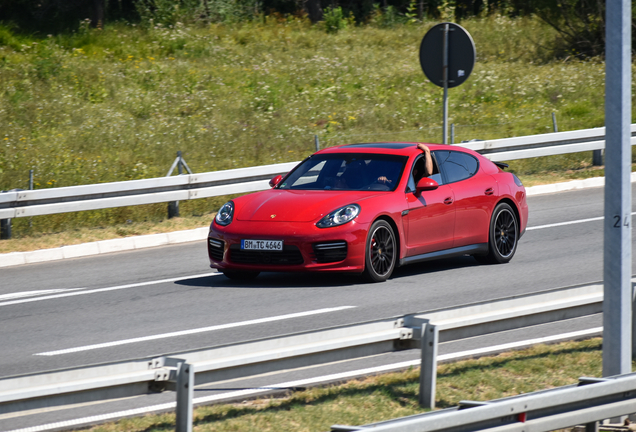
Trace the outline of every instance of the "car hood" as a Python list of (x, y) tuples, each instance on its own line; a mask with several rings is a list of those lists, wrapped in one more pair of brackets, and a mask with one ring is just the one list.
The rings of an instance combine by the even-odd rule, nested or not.
[(235, 199), (235, 216), (237, 220), (244, 221), (306, 222), (317, 221), (323, 216), (339, 208), (352, 203), (356, 203), (380, 194), (376, 191), (369, 192), (345, 191), (327, 191), (323, 190), (311, 191), (285, 190), (274, 189), (252, 194)]

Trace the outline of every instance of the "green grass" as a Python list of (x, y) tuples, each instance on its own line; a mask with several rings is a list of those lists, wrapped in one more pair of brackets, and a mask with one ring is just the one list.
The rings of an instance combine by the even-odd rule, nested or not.
[[(221, 25), (142, 28), (134, 25), (112, 24), (100, 30), (83, 27), (76, 34), (51, 36), (40, 40), (14, 34), (9, 28), (0, 26), (0, 189), (27, 188), (29, 170), (34, 169), (36, 189), (165, 176), (179, 149), (194, 173), (299, 160), (313, 152), (315, 134), (323, 147), (355, 141), (398, 140), (440, 142), (442, 134), (442, 90), (426, 80), (418, 61), (419, 42), (434, 22), (385, 28), (377, 25), (350, 26), (336, 33), (326, 33), (322, 27), (297, 18), (264, 17), (258, 20), (227, 26)], [(603, 126), (604, 63), (597, 61), (550, 61), (543, 47), (554, 37), (553, 31), (535, 19), (513, 19), (495, 16), (461, 23), (474, 37), (478, 55), (473, 74), (463, 86), (450, 90), (450, 121), (456, 125), (456, 140), (487, 139), (551, 132), (554, 111), (561, 131)], [(14, 237), (83, 228), (136, 222), (157, 222), (165, 218), (165, 204), (140, 208), (128, 208), (14, 220)], [(577, 170), (590, 165), (590, 153), (516, 162), (510, 166), (518, 175)], [(218, 207), (224, 198), (182, 203), (182, 215), (202, 215)]]
[[(194, 409), (194, 431), (236, 431), (249, 432), (293, 430), (307, 432), (311, 431), (320, 432), (329, 431), (332, 424), (362, 425), (424, 412), (418, 405), (419, 369), (412, 369), (404, 372), (387, 374), (350, 381), (342, 385), (312, 388), (277, 399), (263, 399), (239, 403), (207, 406)], [(555, 345), (539, 345), (525, 350), (509, 352), (496, 356), (445, 364), (438, 367), (437, 393), (436, 403), (439, 408), (455, 407), (461, 400), (484, 401), (576, 383), (580, 376), (601, 376), (601, 338), (572, 342)], [(165, 414), (124, 420), (91, 428), (92, 432), (131, 431), (142, 431), (146, 432), (174, 430), (174, 414)]]

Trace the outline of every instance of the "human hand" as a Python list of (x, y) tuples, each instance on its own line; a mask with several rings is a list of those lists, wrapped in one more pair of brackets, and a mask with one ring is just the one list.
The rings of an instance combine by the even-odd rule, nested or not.
[(417, 146), (418, 149), (424, 152), (430, 152), (430, 150), (426, 145), (422, 143), (418, 143)]
[(377, 180), (378, 182), (387, 183), (392, 183), (392, 180), (390, 180), (386, 177), (384, 176), (380, 176)]

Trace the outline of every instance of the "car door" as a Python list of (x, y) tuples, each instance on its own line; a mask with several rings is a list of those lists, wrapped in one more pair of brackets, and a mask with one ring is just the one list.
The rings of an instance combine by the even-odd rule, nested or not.
[(490, 214), (498, 196), (498, 187), (494, 177), (479, 172), (479, 161), (472, 155), (459, 151), (439, 151), (436, 155), (440, 168), (449, 186), (453, 191), (455, 203), (455, 222), (453, 247), (457, 247), (488, 242), (488, 234), (490, 222)]
[(406, 239), (406, 256), (413, 256), (451, 248), (453, 243), (453, 234), (455, 222), (455, 212), (453, 191), (449, 186), (444, 184), (434, 161), (434, 173), (431, 177), (440, 183), (439, 187), (434, 190), (424, 191), (419, 195), (415, 193), (415, 185), (412, 172), (406, 192), (406, 200), (407, 208), (403, 213), (403, 219), (405, 223)]

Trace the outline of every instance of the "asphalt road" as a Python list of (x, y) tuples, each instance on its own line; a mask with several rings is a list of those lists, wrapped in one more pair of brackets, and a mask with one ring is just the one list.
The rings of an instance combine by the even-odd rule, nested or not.
[[(385, 283), (367, 284), (352, 276), (309, 274), (261, 274), (255, 281), (243, 282), (231, 281), (209, 269), (205, 242), (8, 268), (0, 271), (0, 377), (169, 353), (357, 322), (581, 284), (595, 283), (602, 280), (603, 221), (584, 221), (603, 216), (603, 187), (584, 190), (529, 197), (530, 221), (513, 260), (506, 265), (480, 265), (470, 256), (402, 267)], [(598, 325), (598, 319), (564, 325), (564, 329)], [(286, 317), (301, 312), (304, 316)]]

